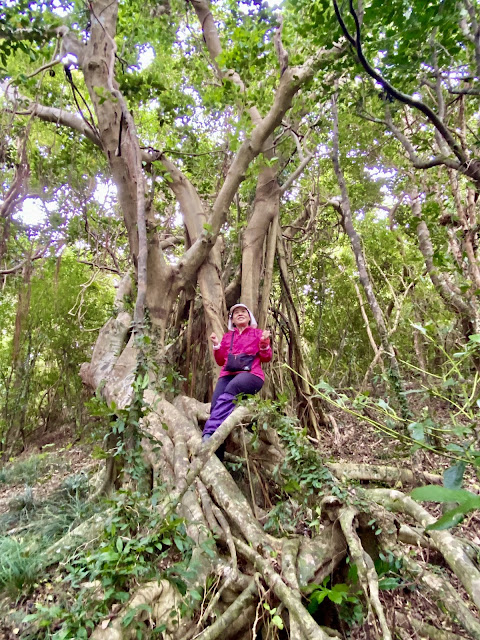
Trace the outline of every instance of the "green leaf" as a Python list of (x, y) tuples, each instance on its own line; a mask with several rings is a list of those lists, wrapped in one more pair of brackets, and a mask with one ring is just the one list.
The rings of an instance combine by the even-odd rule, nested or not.
[(383, 590), (387, 590), (397, 588), (400, 584), (401, 582), (399, 578), (389, 577), (390, 578), (385, 578), (381, 579), (378, 583), (379, 589)]
[(456, 490), (461, 488), (462, 483), (465, 470), (466, 466), (466, 462), (458, 462), (450, 467), (444, 471), (443, 476), (443, 483), (445, 488), (452, 489)]
[(387, 412), (392, 412), (392, 409), (387, 402), (386, 403), (383, 399), (379, 399), (377, 403), (378, 406), (382, 409)]
[(411, 323), (411, 326), (419, 331), (424, 335), (427, 335), (427, 331), (426, 330), (422, 325), (415, 323)]
[(142, 611), (145, 611), (150, 614), (152, 613), (152, 607), (144, 603), (140, 604), (140, 605), (130, 608), (125, 615), (122, 620), (122, 626), (127, 627), (132, 622), (136, 615)]
[(425, 531), (430, 531), (434, 530), (439, 531), (451, 528), (459, 524), (463, 519), (465, 515), (470, 509), (465, 509), (466, 505), (463, 504), (447, 512), (433, 524), (429, 525), (425, 528)]
[(118, 552), (121, 553), (123, 550), (123, 541), (119, 536), (116, 541), (116, 547)]
[[(465, 453), (464, 448), (454, 443), (450, 443), (446, 446), (446, 450), (449, 451), (457, 453), (464, 454)], [(455, 488), (453, 487), (448, 487), (451, 488)]]
[(326, 596), (327, 596), (328, 592), (327, 590), (323, 590), (321, 591), (319, 590), (312, 593), (311, 602), (315, 603), (318, 605), (322, 603)]
[(328, 592), (328, 596), (329, 600), (337, 604), (341, 604), (341, 603), (344, 598), (344, 594), (343, 592), (339, 593), (332, 590)]
[(471, 342), (480, 343), (480, 334), (473, 334), (469, 336), (469, 339)]
[(309, 594), (318, 589), (322, 589), (322, 586), (318, 584), (315, 583), (311, 583), (302, 587), (301, 586), (301, 591), (307, 594)]
[(334, 591), (340, 593), (347, 593), (349, 590), (349, 588), (347, 584), (342, 583), (338, 583), (332, 587), (332, 591)]
[(423, 442), (425, 438), (424, 427), (423, 423), (413, 422), (408, 425), (408, 430), (412, 438), (417, 441)]
[(280, 616), (278, 615), (274, 615), (271, 619), (272, 623), (278, 628), (282, 631), (284, 627), (283, 622)]
[(174, 542), (177, 547), (179, 551), (183, 552), (184, 550), (184, 544), (182, 540), (180, 538), (176, 537), (174, 538)]
[(411, 497), (417, 501), (444, 502), (454, 502), (465, 503), (471, 500), (476, 501), (480, 508), (480, 497), (464, 489), (451, 489), (435, 485), (429, 485), (416, 488), (411, 492)]

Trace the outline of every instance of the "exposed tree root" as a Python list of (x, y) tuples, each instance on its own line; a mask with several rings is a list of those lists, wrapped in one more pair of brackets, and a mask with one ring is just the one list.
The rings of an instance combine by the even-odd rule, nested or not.
[(59, 540), (48, 548), (44, 555), (48, 560), (47, 567), (58, 562), (76, 550), (83, 545), (88, 545), (103, 532), (105, 524), (106, 515), (105, 512), (101, 514), (96, 514), (83, 522), (77, 527), (69, 532)]
[[(227, 609), (213, 624), (198, 635), (193, 637), (199, 640), (213, 640), (226, 637), (225, 633), (230, 627), (240, 616), (246, 608), (254, 602), (257, 597), (257, 585), (255, 579), (252, 579), (249, 585)], [(181, 640), (187, 640), (186, 636)]]
[[(189, 535), (195, 544), (190, 565), (196, 576), (189, 586), (203, 589), (208, 575), (214, 575), (216, 583), (195, 622), (188, 619), (170, 618), (171, 612), (179, 609), (181, 598), (173, 586), (166, 590), (163, 582), (139, 589), (106, 629), (98, 626), (93, 640), (121, 640), (131, 637), (121, 622), (127, 612), (140, 604), (150, 604), (151, 627), (168, 624), (167, 637), (177, 640), (208, 640), (250, 637), (252, 627), (268, 626), (268, 616), (263, 609), (258, 579), (252, 577), (256, 570), (270, 594), (292, 640), (325, 640), (338, 635), (338, 630), (328, 630), (309, 614), (302, 598), (301, 588), (312, 582), (319, 584), (343, 565), (347, 554), (355, 565), (379, 637), (390, 640), (393, 636), (379, 597), (378, 580), (368, 539), (364, 540), (372, 515), (378, 522), (385, 521), (384, 532), (375, 537), (376, 551), (389, 550), (402, 559), (404, 570), (415, 579), (472, 638), (480, 640), (480, 623), (446, 579), (404, 554), (402, 543), (439, 550), (475, 604), (480, 604), (480, 575), (463, 542), (446, 532), (424, 532), (425, 526), (435, 520), (425, 509), (400, 492), (389, 489), (365, 489), (362, 494), (373, 501), (370, 505), (358, 494), (349, 492), (345, 504), (338, 498), (323, 500), (318, 535), (275, 538), (265, 532), (256, 515), (266, 513), (254, 502), (261, 499), (267, 504), (269, 487), (274, 483), (273, 467), (284, 459), (282, 446), (276, 433), (260, 433), (259, 448), (251, 450), (251, 434), (236, 432), (236, 426), (252, 417), (247, 407), (237, 407), (209, 441), (201, 443), (199, 423), (208, 417), (208, 406), (186, 397), (178, 397), (173, 404), (147, 391), (147, 398), (152, 409), (143, 426), (162, 444), (160, 451), (154, 454), (151, 444), (145, 443), (145, 452), (161, 485), (168, 487), (168, 495), (157, 509), (163, 518), (173, 511), (185, 517)], [(372, 482), (416, 484), (420, 482), (437, 483), (441, 479), (433, 474), (424, 474), (420, 479), (408, 470), (392, 467), (328, 463), (328, 467), (341, 484), (350, 479)], [(250, 481), (262, 486), (262, 492), (253, 490), (244, 495), (238, 485), (213, 453), (230, 434), (235, 447), (250, 457)], [(411, 622), (416, 633), (443, 640), (456, 640), (455, 636), (425, 623)], [(216, 537), (215, 559), (205, 557), (201, 547), (212, 534)], [(419, 524), (416, 528), (397, 522), (385, 509), (405, 514)], [(398, 631), (410, 629), (399, 616), (397, 620)], [(147, 614), (139, 610), (139, 620)]]
[(237, 538), (235, 542), (238, 552), (245, 558), (250, 561), (261, 574), (268, 585), (290, 613), (290, 616), (294, 618), (301, 630), (307, 640), (328, 640), (329, 636), (318, 626), (302, 603), (299, 594), (286, 585), (277, 571), (270, 562), (265, 559), (253, 549)]
[(480, 623), (476, 617), (467, 606), (462, 598), (447, 580), (439, 574), (431, 571), (424, 565), (415, 561), (404, 554), (399, 554), (408, 573), (413, 576), (423, 584), (427, 591), (431, 593), (435, 601), (441, 603), (446, 611), (449, 613), (453, 620), (457, 620), (460, 625), (476, 640), (480, 640)]
[(340, 462), (342, 463), (326, 463), (327, 468), (338, 478), (350, 480), (359, 480), (392, 484), (398, 483), (398, 482), (415, 486), (422, 484), (442, 484), (442, 476), (429, 473), (416, 474), (408, 469), (390, 466), (386, 466), (366, 464)]
[[(433, 541), (437, 550), (441, 553), (452, 570), (461, 582), (477, 607), (480, 608), (480, 572), (465, 551), (463, 544), (459, 541), (448, 531), (429, 531), (428, 535)], [(421, 505), (399, 491), (393, 490), (375, 489), (367, 492), (370, 497), (390, 510), (407, 514), (413, 518), (424, 527), (435, 522), (435, 518), (428, 513)]]
[(134, 596), (126, 606), (122, 608), (116, 617), (97, 627), (91, 636), (93, 640), (125, 640), (136, 637), (136, 630), (132, 627), (125, 627), (122, 622), (126, 614), (130, 611), (139, 608), (136, 620), (152, 620), (154, 627), (156, 621), (162, 621), (167, 627), (163, 637), (168, 640), (172, 637), (171, 633), (178, 623), (178, 617), (175, 613), (180, 603), (180, 595), (175, 587), (165, 579), (158, 583), (152, 582), (146, 584), (136, 592)]
[(388, 627), (384, 611), (379, 598), (378, 576), (376, 572), (373, 560), (363, 548), (362, 544), (355, 530), (355, 526), (354, 521), (357, 515), (357, 510), (352, 508), (346, 508), (341, 510), (340, 515), (340, 523), (348, 545), (353, 562), (357, 567), (359, 579), (366, 597), (378, 619), (382, 633), (383, 640), (392, 640), (392, 636)]

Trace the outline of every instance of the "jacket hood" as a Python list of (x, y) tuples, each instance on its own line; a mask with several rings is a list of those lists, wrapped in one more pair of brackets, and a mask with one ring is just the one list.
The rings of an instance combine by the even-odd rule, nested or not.
[(237, 308), (241, 307), (247, 310), (250, 317), (250, 326), (257, 329), (257, 322), (253, 314), (247, 306), (240, 303), (232, 306), (229, 312), (228, 323), (228, 330), (231, 331), (235, 329), (232, 322), (232, 317), (233, 311)]

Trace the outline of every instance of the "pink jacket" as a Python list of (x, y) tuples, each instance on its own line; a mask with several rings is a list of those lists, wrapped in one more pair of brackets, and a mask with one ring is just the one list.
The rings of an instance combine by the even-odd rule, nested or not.
[[(255, 358), (250, 372), (264, 380), (265, 376), (261, 366), (261, 362), (269, 362), (272, 358), (272, 351), (269, 339), (265, 341), (261, 340), (262, 330), (257, 328), (253, 328), (249, 326), (240, 334), (237, 328), (235, 328), (232, 350), (234, 354), (246, 353), (252, 355), (258, 353), (258, 357)], [(220, 377), (233, 374), (227, 370), (226, 372), (224, 368), (230, 348), (232, 333), (229, 331), (223, 335), (219, 349), (214, 349), (213, 353), (217, 364), (222, 367)]]

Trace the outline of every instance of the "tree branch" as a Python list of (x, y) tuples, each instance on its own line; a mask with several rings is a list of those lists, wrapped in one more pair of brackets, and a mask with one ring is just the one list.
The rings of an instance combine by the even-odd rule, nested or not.
[[(9, 88), (5, 97), (13, 103), (11, 111), (18, 115), (30, 115), (38, 118), (43, 121), (53, 123), (67, 127), (79, 133), (87, 138), (97, 146), (103, 150), (101, 140), (87, 123), (79, 115), (54, 107), (45, 106), (39, 103), (32, 102), (27, 98), (17, 95), (15, 90)], [(26, 108), (19, 109), (17, 106), (18, 102), (26, 103)]]
[(394, 125), (389, 109), (387, 107), (386, 114), (386, 118), (384, 122), (386, 125), (400, 142), (405, 149), (414, 167), (418, 169), (426, 169), (438, 166), (446, 166), (458, 170), (461, 168), (461, 163), (458, 161), (443, 155), (432, 158), (428, 160), (419, 158), (416, 154), (413, 146), (407, 136)]
[(22, 261), (16, 265), (8, 269), (0, 270), (0, 275), (7, 275), (18, 272), (20, 270), (21, 270), (26, 263), (42, 258), (51, 244), (49, 241), (44, 247), (37, 250), (33, 256), (29, 256)]
[(301, 67), (289, 67), (281, 78), (275, 95), (273, 104), (268, 113), (253, 130), (250, 137), (243, 142), (229, 169), (225, 180), (219, 192), (212, 208), (212, 213), (210, 221), (211, 231), (204, 230), (199, 238), (186, 253), (183, 259), (185, 263), (189, 261), (193, 264), (202, 262), (216, 239), (220, 230), (226, 219), (230, 205), (240, 184), (245, 178), (246, 171), (252, 160), (262, 152), (264, 143), (276, 128), (280, 125), (285, 114), (291, 106), (293, 97), (304, 84), (313, 77), (316, 71), (329, 61), (338, 57), (343, 54), (343, 48), (335, 46), (330, 49), (322, 49)]
[[(462, 165), (467, 161), (467, 159), (462, 149), (442, 120), (437, 115), (433, 110), (420, 100), (402, 92), (389, 83), (379, 72), (374, 69), (365, 57), (362, 49), (361, 40), (361, 32), (358, 17), (353, 7), (352, 0), (350, 0), (350, 12), (355, 22), (356, 30), (356, 37), (354, 38), (348, 30), (338, 8), (337, 0), (333, 0), (334, 9), (337, 19), (346, 38), (355, 49), (359, 60), (368, 75), (378, 82), (387, 93), (402, 103), (422, 112), (438, 131)], [(477, 178), (480, 179), (480, 172)]]
[(303, 159), (299, 165), (290, 175), (285, 182), (280, 188), (280, 195), (283, 195), (292, 185), (295, 181), (303, 172), (306, 167), (312, 159), (314, 157), (314, 153), (309, 152)]
[(15, 171), (15, 176), (4, 200), (0, 206), (0, 218), (6, 219), (9, 218), (14, 209), (24, 201), (27, 196), (26, 192), (29, 169), (26, 151), (26, 145), (30, 126), (28, 126), (23, 140), (21, 144), (20, 155), (20, 159)]

